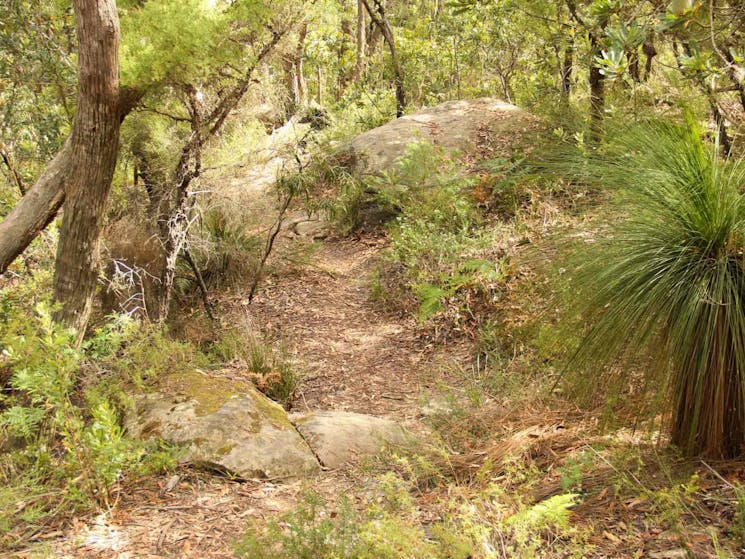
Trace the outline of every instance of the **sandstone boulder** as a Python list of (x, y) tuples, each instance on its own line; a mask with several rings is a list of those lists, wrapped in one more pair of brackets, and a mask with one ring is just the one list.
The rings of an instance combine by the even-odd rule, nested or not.
[(397, 159), (406, 153), (407, 146), (416, 141), (426, 140), (449, 151), (457, 151), (466, 155), (473, 154), (483, 147), (485, 156), (509, 150), (524, 133), (535, 126), (535, 119), (528, 113), (513, 105), (494, 98), (451, 101), (400, 118), (358, 136), (349, 144), (346, 155), (352, 162), (352, 169), (358, 176), (373, 175), (392, 169)]
[(374, 456), (387, 448), (396, 449), (411, 448), (414, 438), (398, 424), (390, 420), (361, 414), (335, 411), (317, 411), (291, 417), (298, 431), (312, 448), (322, 465), (329, 468), (338, 468), (361, 457)]
[(170, 376), (163, 381), (158, 392), (135, 396), (136, 405), (124, 422), (130, 435), (146, 439), (156, 437), (185, 447), (185, 460), (193, 464), (222, 471), (243, 479), (263, 478), (267, 479), (307, 477), (319, 471), (319, 465), (312, 451), (295, 429), (283, 408), (257, 391), (248, 383), (233, 381), (196, 372)]

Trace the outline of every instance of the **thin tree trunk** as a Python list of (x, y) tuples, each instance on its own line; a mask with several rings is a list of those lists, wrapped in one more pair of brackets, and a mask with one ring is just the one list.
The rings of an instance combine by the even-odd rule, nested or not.
[(305, 42), (308, 27), (305, 23), (300, 29), (298, 35), (298, 41), (296, 47), (293, 52), (289, 53), (283, 58), (282, 63), (285, 74), (285, 80), (287, 91), (287, 100), (285, 106), (285, 118), (288, 120), (297, 113), (299, 109), (307, 106), (307, 89), (304, 74), (304, 62)]
[(603, 33), (608, 23), (607, 19), (599, 22), (596, 26), (587, 24), (579, 14), (575, 0), (566, 0), (566, 5), (573, 20), (579, 25), (586, 30), (591, 45), (590, 56), (589, 78), (590, 94), (590, 144), (598, 144), (602, 137), (602, 125), (604, 120), (605, 106), (605, 86), (604, 77), (599, 68), (594, 61), (595, 56), (600, 54), (601, 49), (598, 35)]
[(204, 110), (200, 93), (191, 85), (188, 90), (191, 127), (192, 131), (189, 140), (183, 149), (171, 183), (174, 187), (171, 207), (163, 210), (158, 220), (163, 245), (165, 262), (161, 275), (161, 291), (158, 303), (158, 320), (163, 321), (167, 319), (176, 275), (176, 265), (180, 254), (187, 242), (189, 229), (191, 225), (193, 209), (196, 202), (195, 196), (189, 192), (189, 185), (201, 175), (201, 152), (204, 142), (220, 132), (228, 117), (234, 110), (248, 91), (255, 70), (274, 49), (282, 37), (292, 29), (295, 23), (291, 22), (283, 31), (273, 31), (272, 40), (264, 46), (253, 66), (247, 69), (242, 79), (223, 95), (214, 109), (208, 113)]
[(389, 48), (394, 72), (394, 76), (397, 105), (397, 117), (403, 116), (406, 106), (406, 98), (402, 68), (397, 53), (393, 33), (387, 18), (384, 6), (381, 0), (372, 0), (375, 5), (375, 10), (372, 9), (369, 0), (361, 0), (371, 18), (381, 32)]
[[(458, 54), (458, 45), (456, 36), (452, 36), (454, 70), (454, 75), (456, 86), (456, 99), (462, 99), (461, 79), (460, 66)], [(512, 102), (509, 98), (508, 87), (504, 76), (500, 76), (502, 80), (504, 92), (508, 102)]]
[[(709, 104), (712, 117), (717, 128), (718, 138), (722, 153), (726, 156), (731, 152), (732, 144), (726, 129), (726, 120), (720, 108), (714, 92), (711, 86), (700, 71), (696, 71), (696, 80), (701, 90), (705, 95)], [(682, 46), (687, 56), (692, 56), (692, 51), (689, 43), (685, 42)], [(677, 60), (678, 54), (677, 44), (674, 42), (673, 47)], [(679, 70), (683, 72), (682, 66), (678, 62)]]
[(373, 57), (377, 51), (379, 46), (382, 35), (381, 31), (375, 22), (371, 21), (369, 28), (368, 26), (367, 41), (367, 58), (369, 59)]
[(708, 84), (703, 84), (702, 87), (707, 95), (713, 119), (716, 125), (719, 141), (723, 155), (727, 156), (731, 153), (732, 145), (726, 129), (726, 120), (720, 109), (715, 96)]
[(294, 191), (290, 190), (281, 207), (277, 218), (274, 225), (270, 231), (266, 242), (264, 251), (253, 280), (249, 290), (248, 299), (249, 303), (253, 302), (262, 275), (268, 259), (272, 252), (276, 238), (281, 230), (283, 219), (294, 197)]
[(97, 281), (99, 246), (111, 183), (117, 160), (121, 122), (119, 88), (119, 22), (115, 0), (74, 0), (78, 41), (79, 85), (77, 109), (70, 141), (71, 157), (74, 167), (65, 189), (66, 204), (57, 253), (54, 282), (54, 298), (63, 305), (56, 315), (57, 320), (78, 330), (79, 336), (83, 335), (90, 314)]
[(434, 10), (433, 15), (433, 21), (437, 24), (439, 23), (439, 19), (442, 11), (443, 4), (443, 0), (435, 0)]
[(634, 82), (639, 83), (641, 82), (641, 78), (640, 63), (639, 54), (637, 50), (627, 52), (627, 58), (629, 66), (629, 72)]
[(651, 36), (648, 42), (645, 43), (642, 48), (646, 58), (643, 80), (645, 82), (649, 79), (652, 69), (654, 59), (658, 53), (654, 45), (654, 36)]
[(12, 181), (18, 190), (21, 196), (25, 195), (26, 191), (23, 181), (18, 171), (13, 162), (10, 154), (2, 143), (0, 143), (0, 156), (8, 170)]
[(574, 52), (575, 48), (573, 40), (566, 48), (564, 52), (564, 58), (562, 66), (561, 85), (562, 83), (562, 94), (567, 98), (569, 98), (571, 93), (573, 68), (574, 62)]
[[(599, 66), (594, 63), (594, 54), (591, 58), (589, 73), (590, 97), (590, 141), (593, 145), (599, 143), (602, 137), (602, 129), (605, 113), (605, 84), (604, 77)], [(599, 45), (594, 33), (590, 33), (590, 39), (592, 47), (591, 53), (595, 53), (599, 52)]]
[(744, 111), (745, 109), (745, 89), (738, 78), (735, 65), (735, 61), (729, 48), (722, 50), (728, 64), (728, 74), (738, 94), (739, 100)]
[(357, 50), (356, 67), (357, 79), (364, 75), (366, 63), (366, 50), (367, 46), (366, 39), (366, 29), (365, 7), (362, 0), (358, 0), (357, 4)]
[(342, 19), (340, 27), (340, 39), (336, 50), (337, 62), (337, 77), (336, 98), (337, 102), (343, 95), (350, 80), (354, 78), (352, 73), (345, 71), (345, 66), (344, 61), (349, 48), (349, 43), (347, 38), (353, 34), (351, 22), (346, 19)]
[(189, 186), (194, 179), (198, 178), (201, 172), (201, 160), (203, 116), (200, 91), (190, 85), (189, 94), (192, 132), (188, 143), (184, 148), (175, 175), (175, 181), (177, 185), (173, 207), (168, 209), (168, 214), (162, 215), (159, 220), (165, 255), (165, 264), (161, 274), (161, 294), (158, 311), (158, 318), (162, 321), (167, 318), (175, 279), (177, 262), (180, 254), (186, 243), (191, 222), (191, 214), (195, 201), (194, 197), (189, 194)]
[(195, 276), (196, 281), (201, 293), (205, 310), (210, 320), (214, 321), (215, 318), (212, 305), (209, 299), (209, 293), (200, 270), (193, 258), (189, 250), (184, 250), (182, 254), (184, 259), (191, 269)]
[(317, 85), (317, 101), (319, 106), (323, 106), (323, 74), (322, 69), (319, 64), (316, 69)]

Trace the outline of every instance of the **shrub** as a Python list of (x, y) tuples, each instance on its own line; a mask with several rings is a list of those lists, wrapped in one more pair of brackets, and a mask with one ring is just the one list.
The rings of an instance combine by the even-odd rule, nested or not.
[(263, 241), (262, 237), (249, 230), (240, 209), (225, 204), (209, 208), (202, 217), (201, 226), (194, 234), (190, 242), (194, 257), (208, 287), (218, 289), (228, 287), (251, 278), (257, 273)]
[(284, 346), (273, 347), (262, 340), (256, 335), (237, 330), (231, 330), (224, 334), (212, 349), (212, 354), (222, 362), (232, 361), (236, 366), (243, 370), (260, 391), (272, 399), (286, 406), (290, 403), (298, 387), (299, 377), (293, 363)]
[(110, 488), (125, 475), (170, 464), (172, 460), (168, 451), (161, 452), (157, 446), (127, 439), (119, 423), (120, 384), (123, 380), (114, 371), (113, 363), (126, 353), (127, 342), (134, 337), (136, 326), (131, 320), (121, 319), (96, 333), (82, 348), (76, 347), (76, 334), (53, 323), (49, 306), (39, 303), (32, 321), (13, 313), (7, 321), (0, 340), (2, 355), (0, 366), (10, 371), (0, 400), (0, 484), (4, 486), (0, 496), (0, 546), (13, 538), (7, 531), (22, 529), (30, 523), (39, 523), (47, 516), (64, 513), (71, 508), (81, 508), (108, 503)]
[[(456, 554), (450, 552), (457, 548), (454, 541), (434, 541), (427, 538), (423, 530), (404, 514), (412, 511), (390, 512), (380, 507), (374, 507), (363, 513), (353, 510), (349, 501), (343, 497), (332, 508), (316, 494), (310, 493), (299, 506), (276, 521), (270, 521), (265, 528), (258, 525), (251, 526), (238, 545), (236, 551), (238, 556), (253, 559), (397, 559), (442, 558), (465, 559), (468, 555), (467, 551), (462, 549)], [(450, 540), (459, 539), (451, 536)]]
[[(379, 204), (390, 208), (399, 216), (388, 226), (392, 242), (389, 261), (393, 266), (384, 266), (380, 273), (385, 274), (387, 270), (403, 270), (401, 277), (409, 294), (417, 299), (419, 319), (426, 320), (447, 309), (456, 322), (474, 318), (476, 306), (490, 306), (505, 275), (505, 264), (495, 246), (495, 232), (483, 227), (483, 218), (474, 200), (470, 195), (474, 182), (457, 163), (438, 152), (434, 146), (424, 142), (411, 145), (407, 155), (399, 159), (396, 169), (372, 184)], [(386, 292), (396, 292), (395, 287), (381, 277), (377, 284), (379, 298), (384, 298)]]
[[(687, 454), (723, 458), (739, 455), (745, 440), (745, 265), (745, 203), (741, 190), (745, 180), (745, 162), (719, 158), (719, 146), (707, 144), (699, 127), (689, 121), (686, 126), (658, 123), (647, 124), (623, 134), (610, 148), (579, 165), (584, 176), (592, 174), (616, 192), (620, 218), (607, 224), (607, 233), (586, 249), (581, 256), (583, 262), (570, 289), (576, 293), (592, 326), (581, 343), (573, 362), (595, 372), (603, 365), (638, 363), (641, 351), (651, 358), (642, 365), (646, 388), (663, 390), (670, 418), (672, 440)], [(592, 385), (607, 385), (593, 378)]]

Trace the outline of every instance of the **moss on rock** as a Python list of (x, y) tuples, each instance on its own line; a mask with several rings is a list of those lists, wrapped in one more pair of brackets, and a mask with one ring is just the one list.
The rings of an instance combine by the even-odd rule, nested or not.
[(195, 370), (188, 370), (183, 372), (171, 373), (161, 378), (157, 385), (157, 391), (176, 396), (184, 396), (197, 402), (195, 412), (197, 416), (204, 416), (216, 412), (231, 398), (242, 393), (256, 393), (251, 383), (209, 375)]

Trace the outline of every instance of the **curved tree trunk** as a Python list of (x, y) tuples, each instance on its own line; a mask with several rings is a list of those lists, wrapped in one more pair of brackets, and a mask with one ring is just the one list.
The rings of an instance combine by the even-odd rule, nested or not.
[[(17, 257), (22, 254), (39, 233), (54, 220), (64, 202), (66, 185), (75, 166), (71, 146), (71, 138), (68, 138), (39, 178), (0, 223), (0, 274), (4, 273)], [(145, 91), (122, 88), (119, 115), (120, 122), (136, 106)]]
[(79, 91), (75, 121), (69, 141), (70, 159), (69, 178), (65, 187), (66, 203), (56, 261), (54, 284), (54, 298), (63, 305), (55, 316), (61, 323), (77, 328), (81, 337), (90, 314), (98, 276), (98, 258), (100, 237), (104, 222), (107, 203), (117, 159), (121, 124), (118, 50), (120, 33), (118, 15), (115, 0), (74, 0), (79, 48)]

